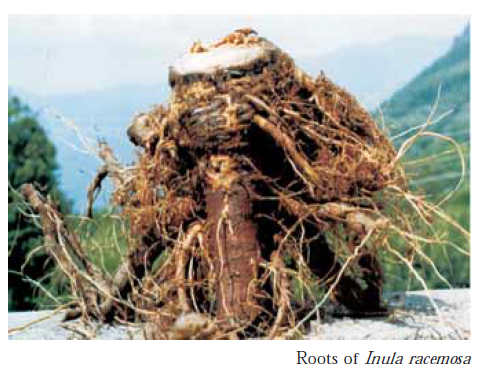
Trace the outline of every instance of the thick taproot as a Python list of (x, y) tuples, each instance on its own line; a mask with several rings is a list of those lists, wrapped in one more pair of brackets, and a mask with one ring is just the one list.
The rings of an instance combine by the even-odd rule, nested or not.
[(257, 238), (257, 225), (253, 222), (252, 203), (248, 189), (242, 184), (242, 180), (231, 167), (220, 166), (217, 171), (211, 174), (210, 187), (206, 195), (209, 235), (209, 250), (216, 276), (217, 317), (221, 319), (235, 319), (242, 322), (252, 320), (258, 313), (254, 297), (257, 289), (256, 280), (258, 276), (257, 269), (260, 256), (260, 248)]

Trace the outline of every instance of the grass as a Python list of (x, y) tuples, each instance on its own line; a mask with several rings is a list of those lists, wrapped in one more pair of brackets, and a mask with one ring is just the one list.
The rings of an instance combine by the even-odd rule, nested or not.
[(127, 236), (129, 235), (128, 231), (129, 225), (122, 220), (120, 216), (106, 211), (96, 212), (92, 219), (82, 218), (76, 218), (71, 221), (69, 226), (80, 239), (82, 246), (88, 249), (87, 254), (91, 261), (110, 275), (114, 274), (120, 264), (122, 257), (126, 255), (129, 243)]
[[(69, 229), (73, 231), (78, 238), (83, 248), (87, 249), (87, 256), (94, 265), (101, 268), (105, 272), (108, 277), (112, 276), (116, 271), (127, 252), (129, 244), (128, 237), (128, 224), (121, 219), (118, 215), (105, 210), (101, 210), (94, 214), (92, 219), (85, 218), (77, 215), (72, 215), (68, 217), (67, 224)], [(37, 307), (44, 309), (51, 308), (67, 302), (72, 301), (68, 279), (60, 270), (61, 269), (57, 267), (47, 273), (43, 279), (38, 282), (41, 286), (43, 281), (46, 282), (42, 289), (38, 289), (38, 296)]]

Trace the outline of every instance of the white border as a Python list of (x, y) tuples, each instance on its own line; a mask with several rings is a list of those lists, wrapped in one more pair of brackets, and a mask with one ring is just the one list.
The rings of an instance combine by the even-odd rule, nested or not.
[[(478, 343), (481, 339), (480, 300), (481, 267), (474, 262), (481, 262), (478, 242), (482, 241), (483, 228), (473, 228), (472, 286), (472, 341), (420, 341), (416, 343), (409, 341), (337, 341), (259, 342), (255, 341), (237, 342), (107, 342), (98, 343), (88, 342), (73, 343), (65, 342), (17, 342), (7, 341), (3, 355), (3, 368), (28, 369), (81, 369), (110, 370), (118, 368), (132, 370), (166, 369), (177, 368), (197, 370), (210, 369), (242, 368), (254, 366), (258, 369), (285, 369), (291, 366), (300, 367), (296, 365), (296, 350), (305, 350), (308, 354), (321, 355), (331, 354), (339, 356), (339, 365), (331, 367), (344, 367), (340, 362), (343, 356), (358, 352), (365, 355), (370, 350), (375, 350), (382, 355), (389, 355), (396, 351), (400, 354), (459, 355), (472, 354), (472, 368), (477, 367), (481, 360)], [(274, 3), (255, 1), (231, 2), (225, 1), (208, 2), (188, 2), (118, 1), (82, 1), (80, 6), (69, 1), (23, 1), (9, 4), (9, 12), (14, 13), (20, 12), (57, 14), (62, 13), (145, 13), (160, 12), (175, 13), (186, 11), (200, 13), (228, 13), (239, 10), (253, 9), (268, 13), (284, 10), (286, 14), (321, 13), (343, 13), (348, 10), (353, 14), (378, 14), (402, 12), (406, 13), (447, 14), (453, 13), (471, 14), (472, 60), (472, 82), (471, 97), (473, 102), (481, 100), (481, 67), (483, 63), (481, 56), (481, 16), (475, 13), (477, 2), (463, 1), (407, 1), (402, 2), (378, 1), (328, 1), (316, 6), (314, 2), (287, 1)], [(473, 227), (480, 223), (482, 201), (478, 191), (481, 189), (480, 166), (481, 146), (472, 145), (472, 188), (477, 190), (472, 195), (472, 213)], [(471, 104), (471, 129), (472, 143), (477, 143), (482, 136), (481, 129), (483, 124), (480, 105)], [(5, 15), (2, 41), (6, 44), (7, 19)], [(7, 94), (8, 69), (4, 79), (4, 93)], [(7, 157), (3, 162), (3, 176), (6, 176)], [(2, 137), (6, 137), (7, 124), (2, 126)], [(7, 308), (5, 291), (2, 297)], [(2, 60), (7, 68), (7, 57)], [(8, 263), (5, 257), (4, 269)], [(2, 101), (7, 103), (7, 95)], [(312, 365), (319, 368), (323, 365)]]

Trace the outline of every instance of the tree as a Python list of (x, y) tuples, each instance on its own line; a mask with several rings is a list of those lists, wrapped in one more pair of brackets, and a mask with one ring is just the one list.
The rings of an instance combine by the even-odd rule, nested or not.
[(68, 211), (70, 207), (59, 190), (57, 176), (58, 165), (56, 161), (56, 151), (32, 111), (17, 98), (9, 98), (8, 109), (8, 212), (9, 286), (9, 310), (26, 310), (34, 308), (36, 303), (35, 287), (30, 280), (41, 280), (49, 269), (50, 265), (46, 255), (41, 253), (35, 253), (27, 260), (29, 253), (42, 244), (42, 231), (28, 215), (28, 211), (17, 192), (18, 187), (25, 183), (34, 183), (60, 205), (62, 211)]

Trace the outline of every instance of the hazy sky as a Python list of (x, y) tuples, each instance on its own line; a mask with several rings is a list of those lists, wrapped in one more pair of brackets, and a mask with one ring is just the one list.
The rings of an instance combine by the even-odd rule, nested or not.
[(213, 41), (237, 28), (250, 26), (295, 57), (319, 56), (336, 49), (354, 44), (375, 43), (395, 36), (416, 35), (434, 37), (458, 35), (469, 20), (469, 16), (453, 15), (339, 15), (216, 15), (180, 16), (168, 15), (146, 16), (135, 15), (97, 16), (82, 15), (62, 16), (21, 16), (9, 16), (8, 29), (8, 41), (9, 84), (41, 95), (85, 91), (123, 84), (147, 84), (161, 82), (166, 76), (170, 62), (185, 51), (196, 40)]

